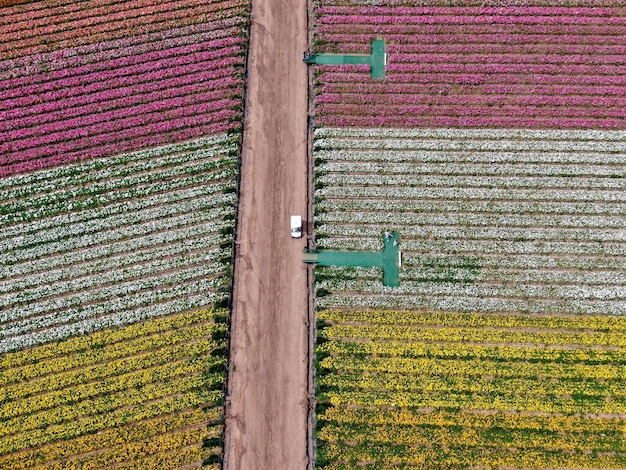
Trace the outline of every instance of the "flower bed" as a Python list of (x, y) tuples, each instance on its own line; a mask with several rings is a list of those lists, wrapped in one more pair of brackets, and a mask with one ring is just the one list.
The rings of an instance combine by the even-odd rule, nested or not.
[(209, 305), (224, 299), (229, 286), (230, 242), (236, 201), (237, 155), (238, 135), (208, 138), (10, 177), (0, 180), (0, 229), (4, 242), (1, 249), (3, 269), (0, 278), (0, 352), (17, 349), (111, 326), (128, 324), (151, 317)]
[(377, 269), (316, 267), (316, 287), (332, 293), (317, 299), (321, 307), (406, 308), (484, 312), (572, 313), (585, 314), (626, 314), (626, 232), (626, 161), (623, 156), (626, 143), (625, 132), (419, 129), (357, 129), (317, 128), (314, 142), (316, 198), (316, 243), (318, 248), (379, 251), (384, 229), (400, 232), (402, 239), (403, 267), (400, 271), (400, 288), (382, 287)]
[(225, 336), (227, 325), (214, 322), (215, 315), (223, 316), (226, 312), (202, 310), (150, 320), (122, 328), (111, 329), (24, 351), (0, 355), (1, 384), (0, 393), (0, 466), (5, 469), (52, 469), (123, 465), (151, 469), (173, 468), (212, 459), (217, 463), (220, 450), (222, 384), (224, 380), (224, 339), (211, 339)]
[(370, 40), (384, 37), (388, 56), (385, 82), (370, 79), (367, 66), (317, 67), (315, 109), (316, 125), (330, 127), (430, 127), (585, 128), (623, 129), (626, 123), (623, 100), (626, 89), (626, 62), (622, 38), (626, 31), (625, 9), (607, 3), (596, 8), (587, 8), (575, 2), (567, 7), (530, 2), (503, 7), (473, 2), (450, 6), (448, 2), (422, 2), (423, 6), (409, 6), (399, 2), (378, 2), (370, 7), (350, 0), (320, 0), (315, 3), (314, 49), (318, 53), (369, 53)]
[(334, 310), (319, 312), (321, 344), (317, 346), (318, 430), (317, 467), (327, 469), (348, 468), (367, 463), (379, 469), (407, 465), (411, 468), (499, 467), (522, 468), (584, 467), (624, 468), (626, 451), (622, 440), (626, 396), (623, 392), (625, 350), (621, 337), (626, 325), (624, 317), (594, 317), (480, 314), (385, 310)]
[(3, 45), (11, 50), (0, 63), (0, 112), (5, 118), (0, 126), (0, 177), (96, 157), (102, 157), (239, 129), (242, 107), (244, 64), (248, 18), (248, 1), (238, 0), (233, 2), (214, 2), (199, 4), (193, 1), (133, 5), (119, 2), (107, 7), (100, 2), (88, 2), (80, 7), (71, 4), (56, 16), (45, 9), (38, 9), (34, 18), (22, 13), (23, 7), (7, 8), (5, 18), (14, 18), (3, 35)]

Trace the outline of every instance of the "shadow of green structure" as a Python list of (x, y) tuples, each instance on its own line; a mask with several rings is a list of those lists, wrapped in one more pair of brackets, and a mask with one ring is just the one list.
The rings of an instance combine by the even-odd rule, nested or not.
[(383, 269), (383, 285), (391, 287), (399, 287), (399, 269), (401, 265), (400, 237), (397, 231), (383, 235), (383, 252), (338, 251), (334, 250), (315, 250), (305, 249), (303, 260), (305, 263), (318, 264), (324, 266), (348, 266), (379, 267)]
[(304, 60), (307, 64), (330, 65), (359, 64), (365, 64), (371, 66), (371, 77), (377, 79), (385, 79), (385, 69), (387, 61), (387, 56), (385, 50), (385, 41), (381, 39), (371, 41), (371, 54), (319, 54), (305, 53)]

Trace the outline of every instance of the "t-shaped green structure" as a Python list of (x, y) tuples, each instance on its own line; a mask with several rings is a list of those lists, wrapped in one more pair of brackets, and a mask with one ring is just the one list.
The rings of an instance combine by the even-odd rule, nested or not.
[(371, 54), (352, 54), (348, 55), (344, 54), (317, 54), (305, 53), (304, 58), (305, 63), (309, 64), (328, 65), (359, 64), (371, 65), (371, 78), (381, 79), (385, 79), (385, 69), (387, 61), (387, 55), (385, 51), (385, 41), (381, 39), (379, 40), (372, 40), (371, 45)]
[(303, 261), (306, 263), (323, 265), (324, 266), (348, 266), (381, 267), (383, 270), (383, 285), (393, 287), (399, 286), (399, 269), (401, 266), (401, 252), (399, 248), (399, 244), (400, 238), (398, 232), (388, 233), (387, 231), (383, 237), (383, 252), (377, 252), (342, 251), (328, 250), (311, 250), (305, 249)]

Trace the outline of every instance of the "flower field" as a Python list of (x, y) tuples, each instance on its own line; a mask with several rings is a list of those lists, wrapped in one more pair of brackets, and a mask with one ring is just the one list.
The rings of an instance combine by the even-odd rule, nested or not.
[(618, 2), (598, 1), (588, 8), (589, 2), (574, 1), (570, 2), (532, 1), (515, 2), (515, 6), (502, 6), (503, 2), (469, 1), (465, 2), (431, 1), (421, 2), (393, 1), (315, 0), (314, 49), (316, 53), (369, 53), (370, 41), (377, 38), (385, 39), (388, 58), (385, 81), (371, 79), (366, 65), (316, 66), (315, 113), (316, 125), (328, 127), (354, 126), (361, 127), (431, 127), (570, 128), (623, 129), (626, 116), (626, 47), (623, 38), (626, 33), (625, 7)]
[(399, 308), (478, 312), (506, 312), (626, 315), (626, 134), (622, 131), (573, 131), (410, 129), (353, 129), (319, 128), (315, 133), (316, 243), (319, 248), (381, 251), (381, 234), (387, 229), (400, 232), (403, 261), (398, 289), (382, 286), (378, 268), (316, 267), (316, 286), (332, 293), (317, 300), (322, 308)]
[(47, 169), (0, 179), (0, 266), (0, 352), (23, 348), (73, 335), (210, 305), (226, 298), (230, 283), (231, 244), (236, 202), (238, 135), (221, 135), (203, 139)]
[(318, 426), (317, 467), (327, 469), (355, 468), (356, 464), (370, 464), (364, 468), (416, 468), (624, 468), (626, 461), (624, 440), (626, 397), (624, 390), (626, 351), (623, 339), (626, 323), (625, 317), (509, 314), (481, 314), (384, 310), (327, 310), (318, 313), (320, 341), (317, 348)]
[(120, 328), (109, 329), (0, 356), (0, 468), (8, 470), (114, 468), (171, 469), (191, 465), (197, 468), (204, 463), (217, 470), (221, 451), (222, 391), (225, 374), (227, 325), (223, 323), (228, 311), (197, 310), (149, 320)]
[(222, 133), (240, 128), (243, 90), (244, 60), (247, 37), (249, 0), (179, 1), (174, 2), (90, 0), (83, 2), (57, 2), (53, 7), (42, 1), (2, 8), (0, 24), (0, 177), (91, 158), (107, 156)]

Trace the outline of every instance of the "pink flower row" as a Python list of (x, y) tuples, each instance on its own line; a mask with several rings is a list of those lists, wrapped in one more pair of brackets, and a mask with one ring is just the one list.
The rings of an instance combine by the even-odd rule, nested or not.
[(467, 90), (461, 87), (456, 87), (451, 80), (438, 81), (429, 79), (426, 83), (390, 83), (336, 82), (325, 80), (324, 85), (320, 86), (317, 91), (325, 96), (329, 94), (360, 93), (370, 94), (385, 93), (389, 96), (394, 94), (429, 95), (447, 93), (455, 89), (457, 93), (465, 92), (488, 97), (492, 95), (505, 95), (509, 96), (522, 95), (542, 95), (546, 96), (555, 95), (583, 95), (595, 99), (604, 95), (609, 95), (620, 98), (626, 96), (626, 84), (622, 86), (565, 85), (509, 84), (497, 84), (493, 83), (479, 86), (475, 86)]
[[(3, 109), (29, 106), (53, 99), (65, 99), (72, 96), (85, 95), (110, 88), (113, 83), (118, 86), (131, 86), (136, 83), (146, 81), (146, 77), (141, 74), (150, 75), (155, 81), (172, 75), (183, 67), (187, 70), (198, 70), (192, 66), (199, 64), (205, 64), (205, 69), (218, 72), (222, 69), (242, 64), (243, 60), (241, 56), (229, 56), (222, 58), (216, 56), (219, 52), (209, 53), (178, 57), (153, 63), (146, 63), (126, 68), (104, 72), (97, 72), (76, 76), (47, 83), (39, 88), (30, 86), (20, 87), (10, 90), (12, 96), (0, 98), (6, 101), (0, 101), (0, 110)], [(207, 58), (212, 59), (207, 63)]]
[(91, 105), (78, 107), (69, 110), (64, 110), (45, 116), (45, 120), (35, 116), (22, 120), (10, 130), (0, 133), (0, 151), (9, 146), (15, 151), (23, 150), (32, 146), (32, 139), (45, 134), (49, 144), (57, 140), (64, 140), (63, 136), (55, 140), (54, 135), (62, 136), (70, 129), (76, 131), (87, 123), (92, 124), (127, 118), (157, 109), (166, 109), (174, 107), (183, 107), (199, 102), (220, 101), (240, 97), (242, 81), (232, 83), (233, 87), (225, 88), (208, 88), (206, 84), (196, 83), (178, 88), (161, 90), (141, 95), (130, 95)]
[(219, 100), (215, 99), (215, 95), (209, 92), (198, 95), (184, 96), (138, 106), (100, 113), (59, 122), (54, 122), (32, 128), (20, 129), (7, 133), (9, 138), (0, 144), (0, 165), (8, 162), (38, 158), (53, 150), (55, 144), (72, 139), (80, 139), (95, 134), (110, 134), (109, 138), (117, 140), (118, 130), (128, 127), (144, 126), (148, 124), (175, 120), (182, 116), (212, 113), (225, 109), (233, 108), (240, 103), (240, 99), (226, 97)]
[(39, 103), (25, 108), (17, 107), (0, 114), (7, 121), (6, 128), (12, 130), (41, 124), (51, 121), (56, 121), (93, 113), (100, 113), (107, 110), (134, 105), (140, 105), (147, 102), (159, 100), (174, 96), (195, 93), (210, 90), (222, 90), (230, 88), (243, 88), (243, 81), (235, 75), (234, 69), (232, 67), (187, 74), (182, 73), (181, 69), (175, 69), (178, 73), (155, 80), (145, 80), (135, 83), (112, 83), (110, 87), (105, 88), (93, 93), (67, 97), (59, 97), (60, 93), (51, 92)]
[(321, 6), (314, 11), (317, 16), (336, 15), (390, 15), (398, 17), (417, 15), (513, 15), (534, 15), (543, 16), (547, 15), (584, 16), (619, 16), (619, 9), (613, 8), (601, 8), (538, 6), (516, 6), (494, 7), (479, 6), (451, 7), (432, 7), (428, 6), (418, 7), (409, 7), (405, 6), (395, 7), (376, 6), (376, 8), (368, 7), (338, 6)]
[(540, 106), (560, 107), (565, 106), (570, 110), (574, 107), (595, 107), (598, 112), (623, 114), (622, 109), (626, 109), (626, 95), (605, 97), (603, 96), (527, 94), (520, 95), (506, 94), (488, 94), (484, 93), (474, 94), (410, 94), (372, 93), (360, 87), (344, 87), (341, 94), (330, 93), (319, 96), (316, 100), (316, 104), (373, 104), (383, 107), (395, 105), (412, 104), (435, 105), (439, 108), (452, 105), (467, 106), (504, 106), (508, 105), (529, 107)]
[[(141, 133), (136, 130), (130, 130), (123, 133), (129, 136), (103, 144), (101, 139), (95, 139), (85, 147), (79, 150), (72, 150), (69, 144), (63, 147), (59, 147), (58, 151), (48, 156), (32, 160), (0, 166), (0, 177), (31, 171), (57, 165), (88, 159), (114, 155), (143, 148), (162, 145), (169, 143), (192, 139), (205, 135), (210, 135), (224, 132), (238, 125), (231, 120), (237, 113), (232, 110), (224, 110), (212, 115), (194, 116), (175, 122), (168, 122), (168, 128), (158, 127), (141, 129)], [(121, 132), (119, 137), (123, 137)]]
[(470, 54), (447, 53), (444, 46), (439, 46), (442, 51), (407, 54), (408, 53), (395, 53), (388, 49), (389, 63), (454, 63), (469, 64), (473, 63), (492, 64), (553, 64), (612, 65), (626, 65), (626, 55), (601, 55), (551, 54), (533, 53), (521, 54), (517, 53), (495, 54), (478, 53)]
[(384, 116), (376, 115), (368, 116), (342, 115), (324, 116), (315, 121), (318, 125), (330, 127), (391, 127), (468, 128), (521, 128), (544, 129), (560, 128), (573, 129), (590, 128), (613, 129), (623, 129), (623, 119), (560, 118), (543, 117), (539, 118), (529, 118), (522, 114), (515, 116), (492, 116), (479, 117), (453, 116)]
[[(523, 74), (475, 74), (477, 75), (450, 73), (396, 73), (386, 75), (385, 83), (389, 84), (400, 83), (446, 83), (450, 85), (463, 84), (478, 86), (487, 84), (500, 85), (582, 85), (603, 87), (608, 86), (626, 86), (626, 76), (620, 75), (613, 76), (605, 75), (585, 75), (581, 76), (542, 74), (527, 75)], [(369, 68), (365, 66), (350, 66), (346, 65), (338, 68), (320, 67), (322, 74), (319, 78), (320, 83), (333, 82), (343, 82), (353, 81), (365, 83), (373, 83), (369, 77)]]
[[(157, 50), (100, 62), (90, 63), (77, 67), (70, 67), (48, 72), (7, 80), (0, 84), (0, 99), (6, 99), (11, 97), (10, 89), (29, 89), (28, 93), (36, 93), (42, 90), (48, 91), (51, 87), (49, 82), (55, 82), (64, 78), (84, 76), (88, 74), (99, 73), (98, 78), (102, 78), (119, 75), (131, 66), (144, 67), (146, 63), (152, 63), (151, 67), (158, 66), (166, 61), (179, 61), (183, 63), (188, 63), (193, 59), (207, 61), (233, 55), (243, 55), (244, 50), (241, 38), (226, 38), (217, 40), (161, 50)], [(137, 72), (142, 71), (138, 67)]]
[(601, 21), (601, 25), (626, 25), (626, 17), (622, 16), (609, 17), (563, 16), (552, 15), (548, 16), (535, 16), (531, 15), (519, 16), (488, 15), (474, 16), (448, 14), (436, 15), (415, 15), (411, 16), (381, 15), (371, 14), (373, 15), (327, 15), (318, 17), (317, 24), (333, 25), (340, 24), (370, 25), (391, 24), (399, 23), (414, 25), (430, 24), (463, 25), (485, 24), (494, 25), (598, 25)]
[(601, 30), (596, 32), (588, 29), (574, 28), (568, 31), (545, 32), (544, 28), (540, 31), (525, 33), (520, 33), (513, 31), (504, 32), (491, 28), (487, 31), (477, 31), (478, 28), (464, 29), (457, 27), (443, 32), (428, 32), (423, 29), (413, 32), (409, 31), (390, 33), (374, 28), (370, 31), (360, 32), (354, 25), (349, 32), (338, 32), (336, 28), (329, 32), (316, 31), (316, 40), (326, 43), (335, 44), (338, 50), (345, 50), (351, 43), (362, 49), (366, 49), (371, 40), (381, 36), (390, 44), (400, 45), (439, 44), (484, 44), (488, 45), (503, 44), (515, 46), (524, 45), (538, 45), (545, 44), (548, 48), (555, 44), (562, 45), (618, 46), (624, 46), (623, 36), (626, 35), (626, 27), (621, 27), (615, 31)]
[[(610, 65), (550, 64), (532, 63), (524, 64), (512, 63), (508, 64), (488, 63), (438, 63), (434, 61), (424, 60), (420, 62), (408, 63), (400, 63), (389, 61), (386, 69), (388, 73), (437, 73), (480, 74), (527, 74), (572, 75), (602, 75), (617, 76), (626, 75), (626, 65)], [(539, 62), (541, 56), (536, 56)]]
[[(591, 60), (597, 57), (601, 60), (605, 56), (615, 56), (622, 57), (626, 55), (626, 45), (604, 45), (588, 43), (580, 44), (556, 43), (536, 43), (528, 42), (516, 43), (510, 41), (499, 43), (447, 43), (443, 42), (426, 44), (422, 43), (408, 44), (388, 43), (387, 48), (388, 53), (407, 54), (442, 53), (453, 54), (481, 54), (485, 55), (496, 54), (540, 54), (545, 58), (556, 57), (566, 58), (571, 55), (586, 57)], [(342, 48), (346, 46), (342, 43)]]
[(30, 148), (21, 151), (13, 146), (11, 142), (2, 145), (0, 165), (6, 165), (28, 160), (45, 159), (58, 154), (72, 153), (85, 148), (96, 147), (93, 151), (94, 156), (108, 154), (107, 147), (121, 140), (131, 139), (146, 134), (153, 134), (167, 132), (174, 128), (182, 127), (181, 122), (198, 123), (215, 122), (221, 115), (235, 116), (237, 112), (232, 109), (241, 102), (237, 99), (226, 99), (221, 101), (201, 102), (196, 104), (168, 109), (155, 106), (147, 108), (144, 114), (136, 115), (94, 124), (88, 122), (82, 126), (49, 136), (47, 135), (35, 137), (28, 141)]
[(64, 49), (57, 51), (0, 61), (0, 79), (4, 80), (26, 75), (36, 75), (40, 73), (42, 65), (51, 71), (67, 68), (74, 68), (93, 63), (97, 63), (132, 55), (143, 54), (156, 50), (165, 50), (197, 43), (201, 43), (218, 40), (224, 38), (234, 38), (238, 36), (244, 19), (235, 17), (228, 20), (223, 20), (172, 30), (165, 33), (154, 33), (71, 48)]
[(439, 116), (512, 116), (539, 117), (621, 119), (623, 126), (626, 115), (626, 109), (617, 107), (605, 108), (565, 106), (567, 107), (522, 105), (501, 105), (487, 106), (483, 103), (478, 105), (441, 105), (387, 104), (384, 95), (378, 95), (382, 98), (378, 103), (358, 104), (343, 103), (337, 104), (318, 104), (315, 109), (318, 116), (331, 115), (356, 116), (361, 115), (367, 116), (371, 115), (388, 116)]

